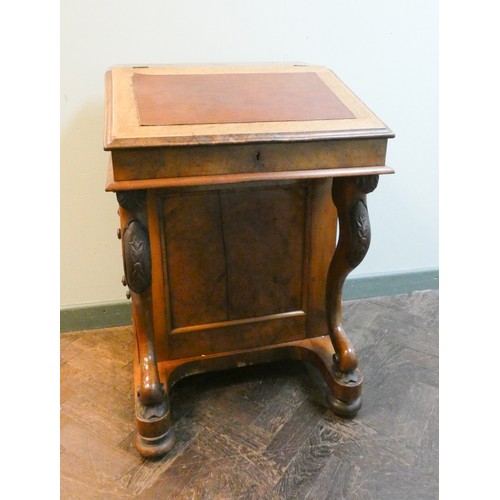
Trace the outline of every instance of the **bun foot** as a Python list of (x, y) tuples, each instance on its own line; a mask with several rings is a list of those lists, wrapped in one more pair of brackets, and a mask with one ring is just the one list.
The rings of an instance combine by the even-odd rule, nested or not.
[(167, 408), (163, 415), (159, 417), (146, 418), (142, 418), (136, 415), (137, 431), (134, 444), (141, 455), (148, 458), (157, 457), (164, 455), (171, 450), (175, 442), (175, 434), (170, 422), (170, 413)]
[(333, 370), (333, 390), (329, 393), (328, 400), (329, 405), (335, 414), (341, 417), (347, 418), (351, 418), (355, 417), (361, 407), (361, 397), (363, 378), (360, 371), (358, 369), (348, 372), (341, 372), (336, 369), (336, 360), (334, 357)]
[(345, 402), (330, 396), (328, 402), (333, 411), (336, 415), (341, 417), (350, 419), (355, 417), (362, 406), (362, 402), (361, 397), (349, 402)]
[(135, 446), (141, 455), (147, 458), (161, 457), (171, 450), (175, 442), (175, 434), (173, 429), (169, 429), (164, 435), (154, 438), (146, 438), (136, 433), (135, 441), (134, 442)]

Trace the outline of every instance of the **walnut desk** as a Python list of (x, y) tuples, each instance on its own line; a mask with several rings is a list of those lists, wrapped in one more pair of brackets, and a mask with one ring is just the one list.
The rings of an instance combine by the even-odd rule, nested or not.
[(115, 67), (106, 73), (106, 120), (104, 149), (112, 152), (106, 189), (117, 194), (125, 275), (122, 281), (132, 302), (135, 343), (136, 445), (142, 456), (164, 455), (174, 444), (168, 400), (172, 385), (183, 376), (287, 358), (305, 360), (317, 366), (328, 386), (328, 402), (337, 414), (352, 418), (360, 408), (362, 380), (355, 351), (343, 329), (341, 303), (343, 285), (348, 273), (363, 260), (371, 239), (366, 197), (377, 185), (380, 174), (394, 173), (385, 163), (387, 140), (395, 135), (327, 68), (303, 65)]

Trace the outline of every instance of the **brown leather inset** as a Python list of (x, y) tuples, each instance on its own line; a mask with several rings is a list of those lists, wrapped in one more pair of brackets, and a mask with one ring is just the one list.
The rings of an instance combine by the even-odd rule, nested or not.
[(133, 86), (141, 125), (215, 124), (220, 123), (329, 120), (355, 118), (351, 112), (314, 72), (301, 73), (208, 74), (176, 75), (148, 75), (134, 72), (133, 79)]

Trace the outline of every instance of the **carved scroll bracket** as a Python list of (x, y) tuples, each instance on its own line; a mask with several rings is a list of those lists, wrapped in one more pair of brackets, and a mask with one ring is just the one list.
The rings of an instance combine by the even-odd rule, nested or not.
[(155, 349), (155, 338), (153, 316), (153, 306), (151, 285), (152, 281), (152, 262), (149, 232), (147, 227), (148, 217), (146, 200), (148, 195), (144, 189), (116, 192), (117, 199), (120, 206), (120, 215), (122, 223), (121, 235), (125, 276), (124, 282), (128, 285), (133, 308), (133, 320), (137, 351), (137, 359), (140, 368), (135, 395), (137, 432), (135, 445), (143, 456), (159, 456), (171, 449), (175, 440), (174, 433), (171, 427), (168, 397), (164, 385), (160, 379)]
[(325, 297), (328, 329), (335, 351), (334, 362), (338, 380), (348, 385), (357, 383), (358, 377), (356, 373), (358, 362), (354, 349), (343, 329), (342, 322), (342, 293), (345, 280), (349, 273), (361, 263), (367, 252), (370, 244), (371, 236), (370, 224), (366, 200), (366, 194), (373, 191), (378, 185), (378, 175), (370, 175), (347, 178), (334, 179), (332, 185), (332, 198), (338, 213), (340, 234), (337, 247), (333, 256), (328, 272)]

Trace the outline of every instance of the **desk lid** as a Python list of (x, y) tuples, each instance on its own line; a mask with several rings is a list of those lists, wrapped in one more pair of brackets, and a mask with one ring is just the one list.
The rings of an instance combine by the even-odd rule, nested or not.
[(393, 137), (393, 133), (329, 70), (323, 67), (302, 65), (231, 66), (227, 65), (196, 66), (113, 67), (106, 75), (107, 100), (106, 104), (105, 149), (206, 144), (230, 144), (250, 142), (269, 142), (368, 137)]

